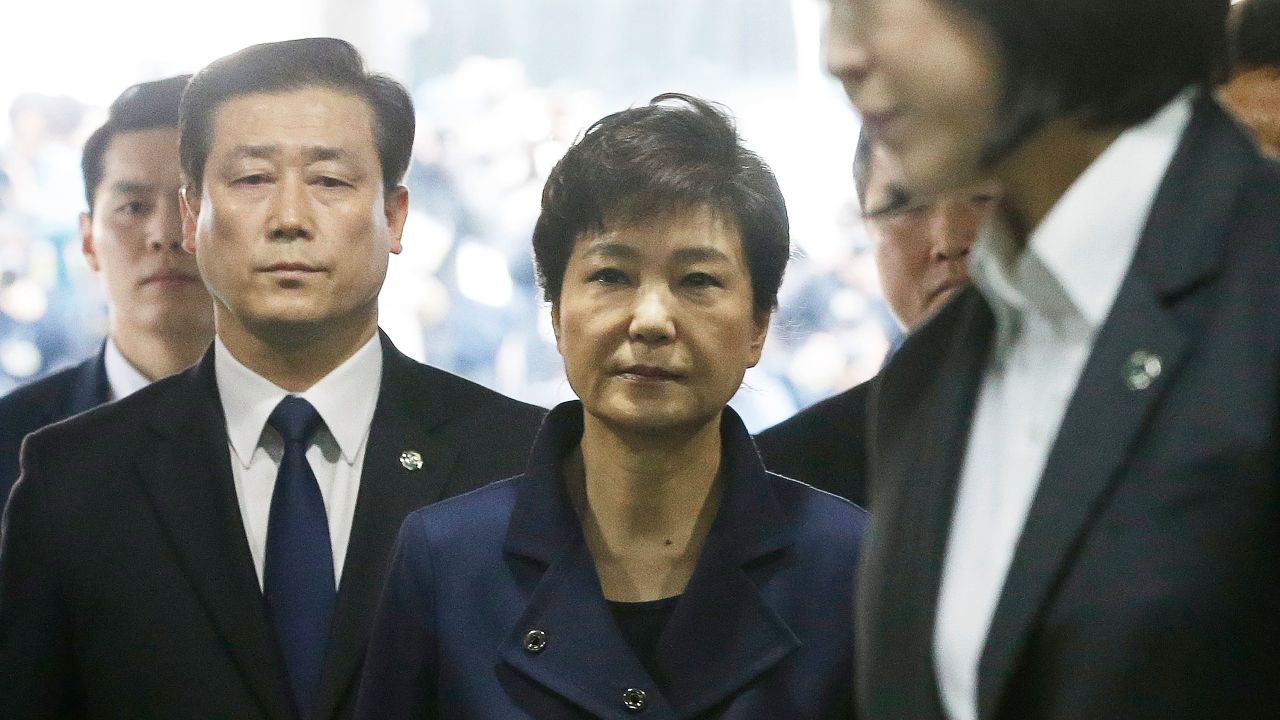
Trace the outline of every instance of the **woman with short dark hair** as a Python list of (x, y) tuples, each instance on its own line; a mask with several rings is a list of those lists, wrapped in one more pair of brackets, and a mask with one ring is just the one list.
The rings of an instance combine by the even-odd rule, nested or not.
[(765, 471), (741, 420), (726, 404), (760, 354), (788, 255), (786, 208), (773, 175), (759, 158), (742, 147), (728, 116), (711, 104), (686, 96), (664, 94), (645, 106), (610, 115), (593, 125), (556, 166), (548, 180), (534, 237), (535, 256), (569, 382), (581, 400), (559, 405), (545, 421), (526, 474), (415, 513), (405, 523), (373, 634), (357, 715), (367, 719), (409, 717), (487, 719), (649, 716), (665, 718), (851, 718), (853, 573), (864, 521), (861, 510), (839, 498)]

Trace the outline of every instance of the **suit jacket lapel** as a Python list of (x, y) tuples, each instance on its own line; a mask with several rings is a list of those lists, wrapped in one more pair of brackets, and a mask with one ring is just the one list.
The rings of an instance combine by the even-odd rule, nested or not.
[(80, 364), (77, 369), (70, 396), (66, 416), (80, 413), (110, 401), (110, 387), (105, 368), (105, 342), (94, 357)]
[(933, 667), (932, 642), (938, 591), (957, 485), (980, 381), (993, 336), (994, 318), (980, 294), (971, 287), (906, 341), (874, 386), (870, 412), (870, 503), (873, 508), (859, 575), (856, 639), (860, 702), (871, 717), (942, 717)]
[[(340, 585), (330, 642), (323, 669), (314, 718), (331, 717), (353, 685), (364, 657), (371, 623), (383, 585), (386, 563), (402, 522), (409, 513), (440, 498), (458, 451), (444, 438), (430, 432), (448, 417), (448, 410), (432, 399), (413, 375), (413, 361), (401, 354), (382, 334), (383, 370), (379, 395), (369, 433), (352, 529)], [(405, 451), (417, 452), (422, 466), (401, 461)]]
[(156, 403), (160, 409), (149, 425), (157, 437), (153, 451), (138, 461), (138, 475), (183, 570), (194, 587), (212, 623), (268, 717), (283, 718), (294, 716), (283, 670), (254, 567), (235, 492), (224, 419), (214, 377), (212, 349), (197, 366), (185, 372), (169, 389), (171, 397)]
[[(1238, 169), (1251, 152), (1230, 122), (1212, 102), (1202, 97), (1189, 128), (1163, 182), (1135, 258), (1111, 312), (1096, 341), (1049, 456), (997, 606), (979, 667), (979, 717), (992, 718), (1031, 628), (1099, 507), (1103, 505), (1142, 429), (1180, 369), (1195, 335), (1196, 317), (1177, 305), (1214, 273), (1221, 256), (1230, 210), (1243, 178)], [(1126, 375), (1137, 351), (1159, 358), (1159, 372), (1149, 384), (1127, 382)]]
[(658, 661), (666, 698), (679, 718), (692, 718), (723, 701), (794, 652), (802, 644), (785, 621), (766, 602), (745, 568), (750, 565), (752, 575), (766, 578), (774, 564), (787, 561), (785, 551), (793, 541), (791, 529), (773, 491), (772, 485), (739, 417), (727, 408), (722, 417), (723, 452), (721, 473), (726, 485), (721, 505), (706, 540), (695, 571), (658, 645)]

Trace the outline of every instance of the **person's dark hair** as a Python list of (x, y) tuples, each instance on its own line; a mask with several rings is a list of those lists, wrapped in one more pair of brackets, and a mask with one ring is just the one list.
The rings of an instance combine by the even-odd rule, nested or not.
[(783, 197), (773, 173), (759, 156), (743, 147), (730, 114), (719, 106), (688, 95), (670, 93), (657, 96), (648, 104), (609, 115), (593, 124), (554, 167), (543, 189), (541, 212), (532, 235), (537, 274), (548, 302), (558, 303), (568, 260), (580, 234), (605, 230), (605, 224), (639, 222), (665, 212), (707, 206), (737, 226), (751, 279), (755, 312), (769, 312), (777, 305), (777, 295), (790, 252), (788, 215)]
[(349, 42), (333, 38), (308, 38), (250, 46), (212, 62), (193, 77), (182, 100), (180, 124), (180, 159), (187, 184), (198, 190), (201, 185), (216, 112), (221, 104), (235, 97), (256, 93), (281, 93), (308, 87), (321, 87), (349, 93), (365, 100), (372, 110), (374, 139), (379, 155), (384, 189), (389, 192), (395, 189), (407, 171), (414, 139), (415, 117), (411, 98), (403, 86), (389, 77), (366, 72), (361, 55)]
[(1209, 85), (1226, 60), (1225, 24), (1230, 0), (937, 0), (958, 7), (986, 29), (998, 49), (1005, 79), (1003, 100), (997, 111), (996, 128), (986, 140), (983, 157), (989, 164), (1001, 158), (1052, 119), (1065, 116), (1079, 117), (1090, 127), (1128, 127), (1144, 121), (1189, 84)]
[(865, 205), (874, 150), (874, 141), (868, 128), (864, 125), (860, 130), (854, 156), (852, 171), (859, 207), (865, 211)]
[(1280, 0), (1243, 0), (1232, 8), (1232, 20), (1229, 24), (1229, 38), (1233, 61), (1233, 67), (1237, 70), (1245, 70), (1258, 67), (1280, 67)]
[(81, 161), (85, 195), (90, 214), (94, 211), (95, 194), (103, 175), (104, 156), (112, 140), (119, 134), (157, 128), (174, 128), (178, 126), (179, 106), (183, 91), (192, 76), (188, 74), (137, 84), (128, 88), (115, 99), (109, 108), (107, 121), (91, 134), (84, 145)]

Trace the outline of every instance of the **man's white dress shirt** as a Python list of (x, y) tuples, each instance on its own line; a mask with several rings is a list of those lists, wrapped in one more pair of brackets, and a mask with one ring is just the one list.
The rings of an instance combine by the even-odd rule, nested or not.
[(296, 394), (311, 403), (324, 421), (305, 454), (319, 485), (327, 513), (336, 583), (340, 583), (359, 490), (364, 456), (380, 386), (383, 357), (379, 338), (376, 334), (363, 347), (304, 393), (289, 393), (235, 360), (220, 338), (215, 340), (215, 377), (226, 420), (234, 484), (260, 587), (263, 581), (270, 505), (284, 446), (280, 435), (265, 423), (272, 412), (285, 395)]
[(106, 342), (104, 354), (104, 362), (109, 391), (109, 399), (113, 401), (126, 397), (149, 385), (151, 381), (139, 371), (126, 359), (113, 339), (109, 337)]
[(969, 269), (973, 282), (993, 309), (996, 323), (994, 346), (982, 379), (960, 479), (944, 563), (933, 642), (935, 669), (944, 709), (951, 720), (974, 720), (977, 716), (978, 665), (1002, 588), (1049, 453), (1098, 332), (1106, 320), (1127, 272), (1160, 184), (1192, 113), (1189, 90), (1170, 102), (1151, 119), (1122, 133), (1069, 188), (1031, 235), (1021, 253), (1005, 229), (995, 222), (981, 232), (971, 254)]

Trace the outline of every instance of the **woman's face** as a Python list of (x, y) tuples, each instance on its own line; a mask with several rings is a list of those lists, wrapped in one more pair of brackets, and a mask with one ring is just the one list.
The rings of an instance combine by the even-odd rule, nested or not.
[(688, 432), (716, 419), (740, 385), (746, 369), (758, 363), (768, 324), (768, 315), (754, 313), (751, 280), (736, 223), (705, 207), (675, 211), (641, 221), (606, 225), (602, 232), (582, 234), (576, 241), (566, 269), (560, 296), (552, 310), (553, 325), (570, 384), (583, 403), (586, 413), (618, 431), (653, 433)]
[(976, 182), (981, 176), (980, 153), (993, 126), (1000, 98), (1002, 75), (996, 44), (985, 27), (945, 0), (833, 0), (826, 39), (827, 68), (839, 79), (870, 130), (900, 160), (907, 183), (917, 192), (930, 194)]

